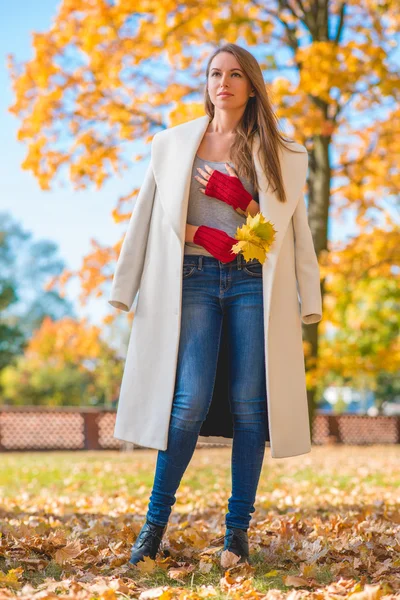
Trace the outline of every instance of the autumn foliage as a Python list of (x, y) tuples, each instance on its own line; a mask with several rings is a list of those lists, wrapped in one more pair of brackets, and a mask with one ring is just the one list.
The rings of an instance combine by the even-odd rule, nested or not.
[(356, 452), (347, 445), (328, 448), (315, 447), (311, 455), (293, 457), (289, 460), (272, 460), (266, 455), (248, 535), (250, 555), (249, 563), (233, 561), (227, 568), (219, 564), (225, 531), (224, 522), (231, 485), (230, 452), (227, 448), (197, 449), (183, 479), (159, 552), (155, 560), (148, 558), (134, 566), (128, 564), (131, 548), (144, 522), (156, 456), (155, 451), (74, 453), (40, 453), (40, 459), (33, 454), (9, 453), (3, 457), (0, 487), (4, 506), (1, 520), (0, 589), (1, 597), (30, 599), (37, 596), (75, 600), (116, 600), (120, 598), (200, 600), (204, 598), (271, 600), (302, 598), (325, 600), (391, 600), (400, 597), (399, 527), (400, 521), (398, 490), (400, 457), (399, 446), (358, 447)]
[(49, 317), (44, 319), (41, 326), (30, 339), (23, 356), (18, 357), (17, 362), (0, 371), (0, 381), (3, 399), (16, 404), (33, 404), (53, 406), (64, 405), (86, 406), (93, 400), (100, 405), (110, 404), (117, 399), (122, 371), (122, 361), (113, 348), (102, 339), (100, 327), (89, 324), (85, 318), (80, 321), (67, 317), (53, 322)]
[[(343, 381), (353, 377), (357, 385), (371, 385), (383, 368), (393, 374), (399, 367), (398, 331), (400, 310), (398, 293), (400, 232), (394, 204), (400, 187), (400, 137), (399, 76), (395, 37), (400, 25), (398, 1), (352, 0), (345, 2), (320, 3), (293, 1), (255, 3), (235, 1), (226, 6), (213, 2), (170, 2), (65, 0), (60, 3), (49, 31), (32, 35), (33, 57), (21, 66), (12, 56), (8, 57), (15, 98), (10, 110), (19, 120), (18, 139), (25, 144), (27, 152), (22, 167), (33, 173), (42, 189), (49, 189), (65, 175), (75, 190), (102, 186), (116, 174), (129, 178), (129, 169), (135, 161), (149, 160), (148, 146), (155, 131), (203, 115), (204, 69), (210, 47), (243, 40), (260, 62), (275, 109), (286, 130), (310, 152), (307, 188), (309, 221), (322, 271), (323, 319), (317, 326), (305, 328), (304, 337), (309, 386), (324, 385), (328, 377)], [(72, 276), (80, 278), (81, 300), (106, 294), (122, 242), (106, 248), (92, 238), (93, 250), (84, 258), (79, 272), (68, 272), (48, 285), (64, 285)], [(126, 195), (118, 199), (112, 217), (116, 223), (127, 222), (140, 182), (134, 182)], [(339, 243), (329, 239), (328, 232), (345, 222), (353, 224), (354, 236)]]

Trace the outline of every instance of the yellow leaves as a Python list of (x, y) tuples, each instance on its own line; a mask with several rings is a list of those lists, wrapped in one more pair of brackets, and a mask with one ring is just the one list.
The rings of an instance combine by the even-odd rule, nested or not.
[[(112, 210), (112, 215), (114, 222), (118, 224), (119, 223), (129, 221), (130, 217), (131, 217), (131, 213), (123, 214), (120, 213), (119, 206)], [(122, 201), (120, 197), (119, 202), (120, 205)], [(139, 190), (135, 190), (136, 193)], [(131, 195), (130, 193), (129, 198)]]
[(200, 534), (195, 528), (189, 526), (185, 528), (181, 535), (181, 539), (185, 542), (189, 543), (190, 545), (194, 545), (198, 548), (203, 548), (207, 547), (207, 540), (205, 536)]
[(317, 107), (308, 95), (306, 90), (304, 90), (299, 86), (295, 86), (291, 82), (281, 77), (269, 85), (271, 97), (276, 108), (275, 111), (279, 119), (287, 119), (291, 121), (304, 140), (311, 138), (315, 135), (322, 134), (323, 129), (327, 128), (326, 121), (326, 117), (323, 111)]
[(53, 321), (47, 316), (43, 321), (40, 328), (36, 331), (30, 340), (26, 350), (25, 355), (28, 359), (38, 357), (43, 361), (49, 363), (63, 365), (66, 363), (77, 364), (83, 361), (92, 359), (97, 357), (101, 350), (101, 343), (100, 338), (101, 332), (99, 327), (88, 324), (87, 319), (81, 321), (77, 321), (69, 317), (65, 317), (57, 321)]
[(268, 578), (276, 577), (279, 573), (279, 571), (275, 569), (273, 569), (265, 574), (265, 577)]
[[(198, 86), (208, 53), (192, 51), (188, 40), (196, 40), (196, 44), (218, 44), (221, 39), (236, 41), (239, 36), (252, 45), (268, 44), (272, 35), (277, 34), (275, 20), (266, 16), (264, 8), (240, 1), (227, 6), (222, 12), (219, 2), (177, 4), (173, 2), (154, 3), (147, 0), (116, 2), (77, 2), (70, 0), (60, 3), (49, 32), (32, 34), (34, 58), (12, 73), (15, 103), (11, 110), (22, 122), (19, 138), (33, 145), (40, 130), (49, 142), (42, 150), (42, 158), (53, 149), (51, 134), (65, 145), (59, 153), (74, 165), (69, 171), (71, 178), (84, 188), (93, 180), (99, 188), (105, 182), (107, 170), (104, 165), (110, 159), (116, 171), (123, 159), (112, 149), (123, 141), (145, 136), (149, 121), (163, 123), (164, 113), (155, 114), (154, 107), (173, 107), (168, 116), (171, 124), (198, 116), (184, 101)], [(295, 59), (301, 64), (299, 87), (290, 83), (289, 78), (275, 78), (271, 85), (277, 94), (278, 117), (291, 120), (296, 130), (306, 137), (321, 133), (328, 137), (334, 130), (336, 123), (313, 103), (310, 94), (325, 100), (334, 108), (339, 95), (346, 101), (354, 92), (354, 83), (373, 75), (378, 78), (381, 91), (388, 96), (395, 94), (399, 85), (398, 78), (387, 69), (385, 48), (375, 40), (374, 31), (381, 37), (386, 31), (374, 8), (373, 26), (367, 27), (361, 22), (351, 24), (356, 35), (340, 47), (329, 41), (315, 42), (308, 46), (301, 44)], [(94, 155), (88, 147), (83, 157), (78, 157), (67, 137), (59, 135), (61, 128), (77, 137), (80, 130), (93, 121), (100, 131), (98, 150)], [(41, 161), (27, 160), (26, 164), (46, 190), (64, 162), (51, 161), (51, 168), (45, 171), (41, 167)], [(282, 10), (278, 18), (291, 25), (295, 38), (305, 37), (299, 19)], [(164, 85), (147, 68), (147, 61), (159, 61), (162, 72), (166, 59), (168, 72)], [(390, 15), (389, 28), (396, 22), (392, 3), (385, 2), (385, 11)], [(179, 83), (177, 76), (187, 70), (195, 83)], [(366, 5), (359, 10), (369, 19), (370, 6)], [(86, 167), (94, 159), (97, 168)], [(133, 13), (135, 17), (135, 28), (131, 27)], [(335, 99), (329, 91), (335, 87)], [(55, 105), (60, 105), (61, 111), (54, 111)], [(287, 42), (282, 34), (282, 46)]]
[(91, 54), (103, 40), (103, 36), (102, 34), (94, 29), (87, 31), (80, 37), (80, 41), (81, 49), (88, 54)]
[(276, 94), (280, 96), (286, 95), (292, 92), (293, 84), (289, 80), (281, 76), (277, 76), (270, 84), (271, 88), (271, 92), (274, 96)]
[(332, 89), (339, 89), (342, 95), (347, 92), (353, 94), (356, 85), (360, 79), (365, 80), (373, 75), (383, 81), (386, 77), (388, 70), (386, 63), (387, 57), (385, 49), (362, 36), (359, 40), (351, 40), (345, 44), (339, 45), (332, 41), (315, 41), (308, 46), (301, 47), (297, 50), (296, 59), (301, 65), (300, 78), (300, 87), (303, 92), (314, 95), (325, 101), (328, 105), (333, 102)]
[[(395, 108), (388, 112), (386, 121), (377, 121), (352, 134), (355, 143), (350, 146), (345, 139), (342, 144), (337, 146), (338, 156), (336, 174), (341, 184), (332, 187), (332, 196), (335, 201), (333, 217), (337, 217), (352, 204), (357, 211), (357, 217), (363, 217), (369, 208), (378, 209), (383, 213), (386, 203), (386, 197), (389, 204), (391, 195), (396, 196), (400, 185), (400, 108)], [(367, 106), (360, 105), (359, 109), (364, 110)], [(371, 215), (367, 215), (369, 220)]]
[(262, 264), (264, 263), (270, 248), (275, 239), (276, 230), (271, 222), (266, 220), (263, 214), (259, 212), (253, 217), (249, 214), (244, 225), (236, 230), (235, 239), (240, 241), (232, 247), (232, 251), (237, 254), (241, 252), (247, 262), (253, 258), (258, 259)]
[(328, 339), (324, 336), (320, 339), (318, 366), (314, 376), (322, 381), (334, 373), (338, 376), (351, 378), (353, 387), (366, 387), (373, 389), (380, 373), (384, 372), (388, 375), (397, 373), (400, 366), (400, 351), (398, 337), (400, 326), (399, 300), (400, 228), (387, 217), (387, 223), (385, 228), (376, 227), (369, 231), (365, 231), (346, 243), (331, 244), (330, 253), (326, 252), (319, 257), (321, 276), (325, 280), (324, 301), (324, 321), (329, 324), (330, 334)]
[(10, 365), (0, 372), (0, 382), (4, 397), (16, 404), (41, 404), (49, 406), (64, 405), (86, 405), (95, 398), (102, 403), (110, 403), (117, 395), (121, 379), (123, 367), (114, 350), (102, 338), (102, 328), (90, 325), (86, 318), (77, 321), (69, 316), (54, 322), (47, 316), (30, 339), (23, 355), (19, 356), (15, 365)]
[(110, 176), (105, 167), (106, 160), (114, 166), (114, 172), (116, 172), (119, 158), (119, 148), (107, 146), (90, 131), (86, 131), (77, 137), (72, 147), (81, 149), (84, 148), (84, 152), (77, 156), (76, 161), (70, 165), (70, 176), (76, 190), (85, 189), (88, 181), (95, 182), (97, 190), (101, 188), (104, 181)]
[(323, 277), (330, 275), (331, 286), (338, 290), (342, 289), (343, 281), (352, 282), (353, 288), (359, 283), (366, 280), (370, 286), (377, 277), (385, 278), (398, 278), (393, 268), (400, 263), (400, 227), (388, 217), (386, 228), (376, 227), (372, 230), (363, 232), (346, 243), (331, 244), (330, 252), (325, 252), (320, 258), (320, 270)]
[(329, 104), (331, 100), (330, 91), (332, 87), (343, 87), (344, 79), (343, 68), (340, 62), (338, 54), (338, 46), (332, 41), (325, 41), (323, 42), (314, 42), (310, 45), (306, 47), (300, 47), (296, 54), (296, 60), (301, 64), (300, 79), (300, 87), (303, 92), (317, 96)]
[(35, 52), (35, 59), (30, 64), (30, 74), (35, 85), (43, 92), (50, 89), (50, 84), (55, 75), (59, 72), (60, 68), (54, 59), (57, 52), (57, 47), (56, 47), (51, 33), (38, 33), (32, 32), (32, 42)]
[[(166, 541), (170, 554), (165, 560), (159, 553), (154, 561), (148, 557), (134, 566), (128, 564), (135, 533), (143, 523), (132, 517), (133, 508), (136, 515), (144, 515), (147, 507), (154, 461), (154, 452), (79, 452), (7, 453), (2, 457), (3, 510), (1, 528), (2, 567), (0, 571), (0, 587), (6, 599), (18, 590), (18, 597), (29, 600), (35, 597), (93, 599), (134, 597), (143, 600), (173, 598), (192, 600), (227, 597), (233, 599), (296, 598), (377, 600), (398, 595), (399, 583), (398, 532), (400, 517), (398, 501), (399, 446), (385, 444), (359, 447), (351, 453), (348, 447), (315, 447), (310, 458), (296, 457), (273, 468), (266, 466), (259, 483), (257, 511), (249, 531), (250, 561), (256, 564), (234, 564), (227, 570), (221, 569), (214, 534), (224, 534), (224, 515), (230, 490), (231, 448), (213, 448), (194, 454), (186, 479), (201, 482), (201, 490), (189, 485), (180, 488), (176, 506), (179, 510), (169, 524)], [(181, 543), (186, 520), (208, 543), (207, 558), (213, 570), (207, 571), (201, 566), (205, 551), (188, 539)], [(181, 507), (194, 505), (197, 511), (185, 512)], [(322, 557), (315, 554), (319, 547), (327, 551)], [(355, 498), (360, 500), (355, 509)]]
[(192, 119), (197, 118), (204, 114), (204, 110), (201, 103), (188, 102), (182, 105), (178, 105), (175, 109), (173, 108), (169, 114), (170, 126), (173, 126)]
[(76, 36), (79, 32), (79, 26), (77, 21), (71, 18), (67, 19), (58, 19), (51, 30), (54, 42), (59, 49), (60, 49), (74, 42)]
[(132, 565), (133, 567), (142, 573), (150, 573), (155, 570), (156, 565), (155, 560), (151, 559), (149, 556), (145, 556), (144, 558), (135, 565)]
[[(173, 126), (204, 114), (202, 99), (193, 95), (204, 82), (204, 67), (210, 52), (201, 45), (218, 45), (222, 39), (235, 41), (239, 37), (251, 45), (264, 47), (262, 68), (265, 75), (271, 66), (278, 75), (266, 86), (271, 92), (278, 118), (291, 123), (294, 131), (311, 145), (316, 136), (332, 137), (340, 127), (335, 146), (338, 188), (331, 187), (331, 215), (340, 204), (345, 211), (350, 204), (357, 210), (356, 222), (363, 230), (367, 226), (370, 208), (380, 208), (386, 198), (396, 197), (400, 188), (400, 112), (396, 102), (387, 102), (386, 114), (376, 119), (374, 111), (367, 126), (364, 119), (383, 97), (397, 99), (400, 84), (396, 69), (388, 69), (387, 48), (393, 48), (396, 41), (384, 35), (398, 31), (397, 3), (392, 0), (380, 4), (370, 0), (361, 5), (353, 0), (350, 5), (357, 8), (358, 18), (349, 24), (354, 35), (345, 36), (338, 45), (328, 40), (309, 43), (304, 35), (304, 23), (287, 11), (278, 13), (279, 18), (292, 28), (294, 38), (301, 41), (296, 55), (285, 63), (298, 77), (283, 76), (268, 47), (271, 36), (281, 35), (281, 50), (287, 49), (287, 41), (262, 3), (257, 6), (241, 0), (223, 7), (215, 0), (201, 4), (191, 2), (180, 5), (173, 1), (129, 0), (115, 2), (66, 0), (59, 3), (51, 28), (47, 32), (32, 34), (33, 58), (18, 66), (10, 55), (9, 64), (15, 100), (9, 112), (21, 120), (17, 138), (28, 148), (21, 168), (33, 173), (42, 189), (48, 190), (58, 174), (66, 170), (74, 190), (82, 190), (93, 184), (100, 189), (110, 177), (146, 155), (141, 147), (135, 156), (125, 160), (124, 143), (141, 139), (146, 145), (151, 139), (150, 131), (166, 125)], [(100, 286), (110, 278), (105, 271), (120, 249), (120, 243), (111, 248), (94, 248), (86, 258), (78, 275), (82, 286), (81, 299), (100, 294)], [(335, 327), (341, 325), (344, 307), (338, 298), (338, 271), (342, 266), (351, 279), (365, 261), (351, 263), (346, 255), (334, 253), (341, 263), (328, 265), (325, 273), (332, 271), (335, 282), (333, 294), (325, 299)], [(238, 235), (235, 247), (246, 259), (257, 258), (264, 263), (267, 246), (247, 224)], [(336, 110), (350, 102), (353, 113), (363, 116), (362, 130), (357, 131), (344, 112), (334, 119)], [(127, 221), (130, 215), (122, 212), (120, 202), (111, 215), (115, 222)], [(385, 265), (369, 266), (370, 276), (384, 276)], [(57, 280), (63, 284), (72, 276), (67, 272)], [(338, 6), (330, 6), (331, 14), (337, 15)], [(352, 314), (358, 328), (362, 311), (357, 318)], [(189, 74), (183, 83), (181, 73)], [(322, 175), (318, 166), (315, 176)], [(392, 250), (392, 237), (387, 242)], [(339, 151), (342, 138), (344, 150)]]
[(355, 592), (350, 596), (352, 600), (378, 600), (384, 596), (386, 592), (382, 588), (380, 584), (373, 585), (367, 584), (363, 590)]
[(5, 574), (0, 570), (0, 585), (2, 589), (7, 587), (12, 589), (17, 590), (21, 589), (22, 585), (21, 581), (24, 571), (23, 567), (14, 568), (9, 570)]
[(121, 104), (117, 104), (110, 107), (110, 112), (108, 113), (108, 117), (110, 124), (114, 125), (115, 124), (122, 126), (128, 127), (132, 120), (132, 114), (131, 110), (129, 106), (125, 106)]

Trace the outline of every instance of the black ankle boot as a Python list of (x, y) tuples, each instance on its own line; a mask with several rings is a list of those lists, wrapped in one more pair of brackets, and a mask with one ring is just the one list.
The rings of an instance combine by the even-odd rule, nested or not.
[(129, 562), (130, 564), (135, 565), (146, 556), (148, 556), (154, 560), (159, 549), (160, 544), (167, 527), (167, 525), (162, 526), (152, 523), (146, 519), (146, 521), (138, 535), (132, 548), (131, 555)]
[(224, 544), (223, 551), (228, 550), (233, 553), (240, 557), (241, 561), (249, 559), (249, 550), (248, 537), (247, 530), (236, 528), (231, 528), (227, 527), (224, 540)]

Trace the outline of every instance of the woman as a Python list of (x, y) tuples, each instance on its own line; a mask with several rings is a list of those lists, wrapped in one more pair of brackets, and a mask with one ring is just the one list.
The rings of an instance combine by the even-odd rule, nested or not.
[[(280, 133), (266, 91), (260, 67), (252, 54), (234, 44), (227, 44), (211, 55), (206, 72), (205, 110), (210, 120), (198, 143), (198, 137), (192, 142), (197, 150), (193, 162), (191, 153), (186, 162), (182, 151), (173, 178), (165, 165), (179, 150), (178, 135), (152, 145), (152, 160), (137, 202), (120, 255), (109, 303), (128, 311), (140, 283), (140, 293), (134, 321), (135, 334), (131, 336), (126, 367), (121, 388), (121, 399), (132, 395), (143, 396), (143, 402), (135, 407), (142, 431), (134, 430), (131, 401), (117, 408), (116, 437), (159, 449), (153, 487), (145, 522), (132, 549), (130, 564), (136, 564), (146, 556), (155, 558), (165, 531), (180, 482), (194, 452), (200, 433), (211, 436), (214, 430), (203, 430), (211, 411), (219, 410), (219, 421), (229, 421), (229, 413), (216, 408), (217, 367), (223, 347), (227, 364), (224, 380), (229, 378), (229, 410), (231, 415), (232, 439), (232, 491), (225, 520), (226, 529), (224, 548), (246, 561), (249, 555), (247, 534), (270, 430), (267, 399), (277, 428), (280, 416), (266, 394), (275, 384), (266, 380), (266, 322), (271, 329), (270, 313), (275, 301), (282, 304), (287, 313), (284, 321), (276, 319), (276, 326), (282, 330), (275, 338), (279, 362), (293, 360), (293, 384), (282, 383), (279, 403), (285, 412), (285, 422), (275, 436), (275, 457), (309, 452), (309, 441), (300, 320), (297, 291), (301, 297), (301, 320), (307, 324), (319, 321), (322, 315), (318, 265), (306, 217), (304, 201), (297, 198), (304, 184), (307, 164), (305, 148), (284, 138)], [(167, 362), (167, 341), (164, 331), (153, 329), (155, 338), (148, 335), (150, 319), (155, 318), (161, 323), (169, 300), (159, 280), (174, 283), (176, 253), (169, 241), (172, 229), (181, 238), (184, 217), (183, 264), (179, 274), (181, 281), (181, 312), (174, 310), (180, 322), (172, 403), (158, 401), (149, 411), (157, 378), (163, 382), (162, 365)], [(278, 227), (277, 246), (284, 261), (277, 270), (277, 254), (269, 254), (263, 266), (256, 258), (248, 262), (230, 250), (237, 241), (233, 236), (249, 215), (260, 212), (276, 215)], [(139, 342), (149, 358), (156, 353), (154, 344), (163, 351), (159, 372), (153, 370), (150, 381), (140, 390), (139, 371), (145, 360), (139, 358)], [(155, 405), (163, 427), (168, 418), (168, 444), (161, 443), (155, 432)], [(262, 153), (262, 169), (256, 167), (253, 145), (257, 140)], [(280, 298), (271, 288), (274, 273), (277, 280), (275, 288), (287, 287)], [(151, 250), (157, 242), (162, 249), (164, 262)], [(188, 187), (184, 168), (190, 164), (192, 168)], [(183, 193), (187, 202), (187, 212), (179, 203)], [(268, 206), (266, 192), (260, 185), (266, 178), (268, 185)], [(175, 183), (177, 196), (169, 193)], [(168, 281), (163, 272), (170, 268)], [(133, 260), (140, 264), (134, 271)]]

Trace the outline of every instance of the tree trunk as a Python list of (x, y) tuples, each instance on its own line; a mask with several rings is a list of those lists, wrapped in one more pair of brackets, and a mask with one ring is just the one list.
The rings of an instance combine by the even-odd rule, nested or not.
[[(331, 174), (331, 170), (329, 154), (330, 144), (330, 137), (318, 135), (314, 139), (313, 149), (310, 155), (309, 166), (309, 191), (308, 218), (310, 227), (317, 256), (318, 258), (322, 250), (327, 250), (327, 237)], [(318, 357), (318, 323), (309, 325), (303, 325), (303, 339), (310, 344), (311, 350), (310, 357), (316, 361)], [(315, 387), (307, 391), (310, 419), (310, 426), (311, 432), (315, 413)], [(323, 299), (324, 293), (325, 281), (321, 280), (321, 293)]]

